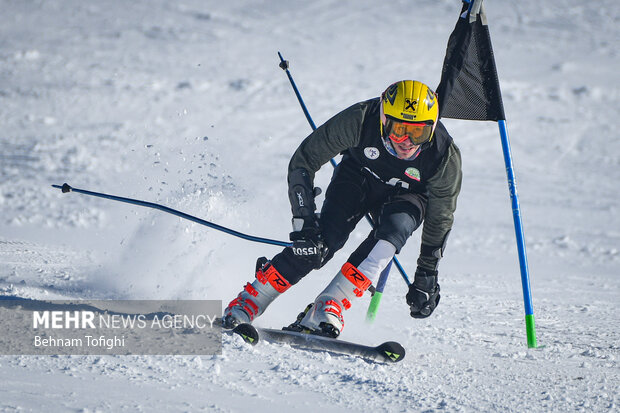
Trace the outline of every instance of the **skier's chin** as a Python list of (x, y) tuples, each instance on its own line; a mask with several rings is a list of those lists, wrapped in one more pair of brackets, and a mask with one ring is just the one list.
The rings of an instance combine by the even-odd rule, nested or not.
[(405, 149), (402, 147), (398, 146), (396, 149), (397, 154), (399, 159), (407, 159), (414, 155), (415, 151), (419, 148), (416, 146), (407, 149)]

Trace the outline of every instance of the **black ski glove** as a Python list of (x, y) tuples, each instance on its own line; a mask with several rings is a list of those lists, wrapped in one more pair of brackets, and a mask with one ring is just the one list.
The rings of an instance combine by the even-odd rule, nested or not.
[(425, 318), (431, 315), (438, 304), (440, 299), (440, 287), (437, 281), (438, 275), (437, 271), (424, 270), (418, 266), (415, 275), (414, 282), (409, 286), (409, 290), (406, 296), (407, 303), (410, 307), (410, 315), (414, 318)]
[(317, 269), (321, 267), (327, 254), (328, 249), (322, 237), (318, 223), (304, 225), (303, 229), (299, 231), (295, 231), (290, 234), (290, 238), (294, 245), (291, 247), (293, 254), (303, 259), (311, 264), (313, 269)]

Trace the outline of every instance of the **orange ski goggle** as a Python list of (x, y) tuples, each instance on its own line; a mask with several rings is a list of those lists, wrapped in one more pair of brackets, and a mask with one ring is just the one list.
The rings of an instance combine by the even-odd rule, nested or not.
[(385, 130), (386, 134), (394, 143), (401, 143), (408, 139), (410, 139), (414, 145), (420, 145), (430, 140), (433, 132), (433, 122), (407, 122), (397, 121), (390, 118), (386, 118)]

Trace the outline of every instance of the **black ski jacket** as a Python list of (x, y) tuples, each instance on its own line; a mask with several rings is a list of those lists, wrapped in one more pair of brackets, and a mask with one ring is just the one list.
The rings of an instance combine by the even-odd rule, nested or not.
[(422, 237), (422, 253), (418, 260), (418, 265), (429, 270), (436, 270), (438, 258), (430, 256), (429, 252), (442, 247), (448, 233), (452, 228), (457, 199), (460, 190), (462, 177), (460, 152), (442, 123), (438, 122), (433, 139), (423, 146), (418, 156), (409, 160), (401, 160), (388, 152), (380, 135), (379, 98), (374, 98), (354, 105), (337, 114), (310, 134), (301, 144), (293, 155), (289, 164), (289, 172), (301, 168), (306, 169), (313, 180), (316, 171), (333, 157), (342, 153), (343, 157), (342, 162), (350, 163), (362, 173), (367, 173), (386, 184), (400, 187), (402, 191), (423, 194), (428, 198), (426, 207)]

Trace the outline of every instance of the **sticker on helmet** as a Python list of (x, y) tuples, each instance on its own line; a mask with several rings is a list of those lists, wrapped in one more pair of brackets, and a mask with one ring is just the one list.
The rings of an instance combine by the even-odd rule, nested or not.
[(384, 98), (385, 99), (390, 102), (391, 105), (394, 105), (394, 101), (395, 102), (398, 89), (398, 85), (396, 84), (392, 84), (386, 91)]
[(364, 150), (364, 152), (365, 156), (369, 159), (374, 160), (378, 158), (380, 154), (379, 150), (375, 147), (366, 147)]
[(413, 167), (410, 167), (405, 170), (405, 175), (410, 178), (417, 181), (420, 181), (420, 171), (417, 169)]
[(415, 112), (416, 110), (417, 100), (414, 100), (406, 98), (404, 102), (404, 111), (410, 111)]
[(425, 100), (427, 104), (428, 110), (432, 110), (431, 109), (435, 104), (436, 103), (435, 94), (429, 89), (427, 89), (427, 96)]

